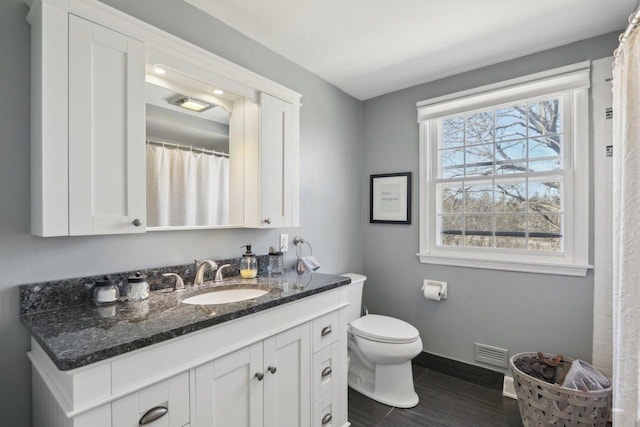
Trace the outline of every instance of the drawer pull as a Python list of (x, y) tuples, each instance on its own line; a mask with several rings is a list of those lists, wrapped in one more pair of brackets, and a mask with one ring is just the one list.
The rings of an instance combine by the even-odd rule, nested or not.
[(144, 425), (149, 424), (157, 420), (162, 417), (168, 413), (168, 408), (164, 406), (158, 406), (148, 410), (144, 415), (140, 418), (139, 425)]
[(133, 220), (132, 223), (135, 227), (138, 227), (142, 225), (142, 221), (141, 220), (136, 218), (136, 219)]
[(256, 377), (259, 381), (263, 380), (264, 376), (264, 374), (262, 373), (256, 372), (255, 375), (255, 379)]
[(324, 327), (321, 332), (321, 336), (323, 336), (323, 337), (331, 333), (332, 332), (332, 328), (330, 324), (329, 326)]
[(272, 374), (275, 374), (277, 370), (277, 367), (275, 366), (270, 366), (266, 369)]
[(322, 426), (323, 425), (330, 423), (332, 419), (332, 417), (331, 413), (328, 413), (324, 415), (321, 422), (322, 422)]
[(325, 377), (331, 374), (332, 372), (332, 368), (330, 367), (326, 367), (322, 370), (321, 375), (323, 377)]

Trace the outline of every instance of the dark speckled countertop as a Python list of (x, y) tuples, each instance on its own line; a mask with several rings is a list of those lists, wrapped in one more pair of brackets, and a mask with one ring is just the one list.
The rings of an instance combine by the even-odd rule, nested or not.
[[(85, 304), (26, 314), (22, 314), (22, 322), (60, 370), (70, 370), (205, 328), (348, 284), (351, 280), (347, 277), (308, 272), (299, 277), (294, 270), (277, 276), (252, 279), (228, 278), (222, 283), (209, 282), (197, 288), (189, 286), (185, 292), (173, 292), (169, 289), (162, 289), (151, 292), (151, 298), (141, 302), (122, 302), (109, 306), (100, 306)], [(255, 299), (227, 304), (200, 306), (180, 303), (183, 299), (202, 293), (209, 292), (216, 287), (233, 285), (237, 286), (268, 289), (268, 293)]]

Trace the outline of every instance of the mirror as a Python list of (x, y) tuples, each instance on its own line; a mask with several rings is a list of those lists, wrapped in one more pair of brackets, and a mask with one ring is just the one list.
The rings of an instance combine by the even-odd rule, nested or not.
[(147, 224), (149, 229), (164, 230), (242, 226), (242, 217), (238, 210), (237, 200), (242, 198), (242, 136), (235, 130), (243, 119), (244, 98), (164, 66), (147, 65), (146, 80), (146, 132)]

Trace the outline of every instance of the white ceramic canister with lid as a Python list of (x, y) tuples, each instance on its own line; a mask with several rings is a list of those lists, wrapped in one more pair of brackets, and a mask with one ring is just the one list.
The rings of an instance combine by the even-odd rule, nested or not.
[(148, 299), (150, 294), (150, 289), (149, 285), (147, 281), (147, 276), (140, 273), (141, 272), (136, 272), (134, 276), (129, 276), (127, 279), (127, 299), (134, 302), (141, 301)]

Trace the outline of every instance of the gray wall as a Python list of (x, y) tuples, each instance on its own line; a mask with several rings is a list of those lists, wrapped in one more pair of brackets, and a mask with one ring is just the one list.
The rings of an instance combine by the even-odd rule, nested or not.
[[(365, 191), (362, 203), (364, 273), (369, 278), (365, 286), (364, 301), (371, 311), (401, 318), (415, 325), (420, 331), (425, 351), (474, 364), (474, 341), (509, 349), (511, 355), (525, 351), (547, 351), (590, 360), (592, 349), (593, 276), (591, 272), (584, 278), (496, 271), (468, 268), (421, 264), (416, 254), (419, 250), (419, 189), (418, 132), (416, 102), (451, 93), (586, 60), (610, 56), (617, 45), (617, 33), (598, 37), (392, 93), (364, 102), (365, 143), (363, 189), (368, 192), (368, 174), (413, 171), (412, 212), (412, 225), (368, 224), (368, 195)], [(448, 299), (442, 302), (426, 301), (419, 292), (424, 278), (448, 281)]]
[[(321, 272), (336, 273), (362, 270), (360, 211), (362, 164), (362, 104), (322, 80), (179, 0), (108, 0), (109, 4), (304, 94), (301, 116), (301, 228), (266, 231), (242, 230), (221, 230), (182, 232), (156, 232), (143, 235), (59, 238), (40, 238), (29, 235), (29, 170), (29, 27), (25, 20), (27, 9), (22, 0), (3, 0), (0, 4), (0, 95), (3, 100), (0, 104), (0, 273), (0, 413), (2, 426), (22, 427), (30, 425), (30, 367), (25, 355), (29, 347), (28, 334), (19, 321), (17, 285), (39, 281), (186, 263), (196, 258), (223, 258), (239, 255), (241, 244), (252, 243), (257, 253), (266, 253), (269, 246), (278, 244), (278, 233), (300, 234), (313, 244), (314, 254), (322, 264)], [(286, 261), (292, 265), (295, 254), (292, 245)]]

